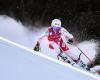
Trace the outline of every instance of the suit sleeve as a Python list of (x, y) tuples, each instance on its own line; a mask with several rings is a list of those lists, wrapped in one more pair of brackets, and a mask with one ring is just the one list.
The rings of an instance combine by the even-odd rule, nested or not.
[(40, 45), (41, 41), (46, 37), (48, 37), (49, 33), (47, 30), (46, 32), (41, 35), (36, 42), (36, 45)]
[(62, 27), (61, 32), (67, 39), (73, 39), (74, 38), (72, 34), (70, 34), (64, 27), (63, 29)]

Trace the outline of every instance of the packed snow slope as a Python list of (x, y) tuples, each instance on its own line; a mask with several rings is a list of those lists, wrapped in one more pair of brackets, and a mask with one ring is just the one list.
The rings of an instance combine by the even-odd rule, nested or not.
[[(7, 45), (0, 45), (0, 80), (8, 80), (6, 79), (11, 80), (56, 80), (54, 79), (61, 80), (85, 80), (83, 79), (88, 80), (95, 80), (95, 78), (93, 78), (81, 73), (69, 68), (70, 67), (66, 67), (62, 65), (60, 65), (47, 59), (37, 56), (34, 54), (30, 54), (30, 52), (28, 52), (13, 45), (8, 43), (1, 40), (0, 41), (0, 42), (5, 44)], [(7, 46), (8, 45), (10, 46)]]
[[(64, 66), (53, 62), (38, 56), (32, 54), (28, 54), (31, 52), (28, 52), (13, 45), (7, 43), (3, 41), (0, 41), (0, 80), (7, 80), (5, 79), (12, 80), (45, 80), (56, 80), (54, 79), (61, 80), (79, 80), (95, 80), (95, 79), (86, 75)], [(44, 29), (43, 27), (39, 32), (38, 30), (34, 28), (34, 32), (30, 32), (24, 27), (23, 26), (20, 22), (17, 22), (11, 18), (10, 18), (6, 16), (0, 16), (0, 36), (4, 37), (22, 45), (26, 46), (30, 48), (33, 48), (35, 41), (40, 34), (41, 34)], [(51, 57), (55, 57), (55, 53), (53, 54), (46, 53), (48, 52), (46, 48), (45, 53)], [(93, 47), (97, 47), (95, 46), (97, 45), (92, 42), (88, 42), (88, 43), (92, 43), (93, 45), (88, 44)], [(91, 56), (95, 57), (94, 56), (96, 52), (94, 49), (94, 54)], [(81, 47), (86, 44), (84, 43), (81, 44), (83, 45), (79, 47)], [(73, 48), (73, 52), (74, 50), (76, 48)]]

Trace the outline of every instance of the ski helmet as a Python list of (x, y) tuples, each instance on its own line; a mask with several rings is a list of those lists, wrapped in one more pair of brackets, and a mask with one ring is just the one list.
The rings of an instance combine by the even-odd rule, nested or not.
[(59, 19), (55, 19), (53, 20), (52, 21), (51, 26), (54, 27), (61, 27), (61, 21)]

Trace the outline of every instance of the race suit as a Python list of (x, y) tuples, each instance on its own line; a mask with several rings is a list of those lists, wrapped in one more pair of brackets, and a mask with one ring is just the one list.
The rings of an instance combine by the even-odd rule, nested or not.
[(37, 42), (39, 44), (40, 44), (42, 39), (44, 39), (44, 37), (48, 37), (47, 38), (49, 42), (48, 46), (50, 49), (54, 49), (56, 52), (58, 56), (61, 52), (62, 51), (68, 56), (72, 58), (73, 60), (77, 60), (79, 58), (75, 57), (77, 56), (75, 55), (71, 52), (69, 48), (65, 43), (63, 40), (62, 35), (64, 35), (68, 41), (68, 39), (74, 40), (74, 39), (73, 35), (69, 33), (66, 29), (62, 27), (61, 30), (57, 31), (56, 33), (54, 32), (52, 27), (49, 27), (47, 31), (41, 36), (40, 37)]

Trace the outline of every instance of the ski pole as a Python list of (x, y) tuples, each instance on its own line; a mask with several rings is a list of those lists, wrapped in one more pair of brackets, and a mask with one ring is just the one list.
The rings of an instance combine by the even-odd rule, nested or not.
[(77, 45), (73, 45), (77, 48), (79, 48), (77, 49), (81, 51), (81, 54), (82, 52), (84, 56), (88, 59), (90, 63), (94, 66), (94, 64), (90, 58), (80, 49)]

